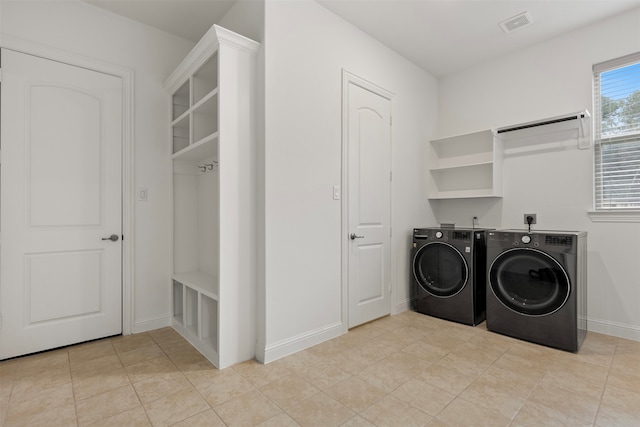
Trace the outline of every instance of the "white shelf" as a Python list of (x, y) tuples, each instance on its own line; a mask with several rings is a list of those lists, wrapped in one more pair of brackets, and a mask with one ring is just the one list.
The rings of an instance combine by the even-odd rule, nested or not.
[(200, 110), (206, 112), (210, 112), (215, 111), (210, 107), (207, 109), (206, 107), (215, 96), (217, 96), (218, 92), (218, 88), (216, 87), (208, 93), (196, 103), (194, 105), (192, 109), (193, 110)]
[(188, 108), (187, 108), (184, 113), (179, 116), (173, 120), (172, 125), (174, 127), (188, 127), (188, 122), (187, 120), (187, 125), (182, 125), (179, 123), (188, 118), (190, 112)]
[(460, 158), (444, 159), (438, 159), (430, 169), (432, 171), (471, 167), (482, 165), (493, 165), (493, 153), (484, 153), (486, 154), (481, 154), (462, 156)]
[(430, 194), (429, 198), (434, 200), (453, 199), (476, 198), (498, 198), (502, 196), (495, 195), (492, 189), (479, 189), (477, 190), (461, 190), (443, 191), (435, 193)]
[(450, 199), (492, 197), (502, 197), (502, 145), (491, 130), (482, 131), (431, 140), (429, 144), (429, 182), (428, 195), (429, 199)]
[(187, 287), (208, 296), (208, 297), (217, 301), (219, 300), (219, 290), (218, 277), (198, 271), (192, 271), (194, 272), (173, 273), (173, 279)]
[(173, 154), (172, 158), (176, 160), (184, 160), (199, 161), (213, 157), (217, 158), (218, 150), (218, 132), (206, 136), (193, 144), (188, 146)]

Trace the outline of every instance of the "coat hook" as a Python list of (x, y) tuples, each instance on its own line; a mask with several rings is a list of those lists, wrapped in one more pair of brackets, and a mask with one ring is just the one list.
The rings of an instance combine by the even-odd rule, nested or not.
[(213, 166), (213, 162), (212, 164), (206, 164), (206, 167), (209, 169), (207, 170), (212, 170), (214, 165)]
[(197, 166), (202, 170), (200, 171), (205, 172), (207, 169), (207, 167), (205, 166)]

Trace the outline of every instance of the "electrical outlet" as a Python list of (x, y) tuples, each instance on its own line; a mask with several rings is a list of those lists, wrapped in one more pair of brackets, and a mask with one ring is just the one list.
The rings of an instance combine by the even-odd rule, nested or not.
[(532, 219), (531, 224), (537, 224), (537, 214), (524, 214), (524, 224), (527, 225), (529, 224), (528, 219), (530, 216)]

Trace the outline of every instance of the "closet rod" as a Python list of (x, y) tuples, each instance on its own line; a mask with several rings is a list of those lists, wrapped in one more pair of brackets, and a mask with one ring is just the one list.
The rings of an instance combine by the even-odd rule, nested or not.
[(541, 126), (558, 123), (585, 118), (585, 113), (581, 113), (573, 115), (556, 119), (549, 120), (532, 123), (513, 127), (507, 128), (498, 129), (497, 132), (498, 134), (503, 133), (525, 129)]

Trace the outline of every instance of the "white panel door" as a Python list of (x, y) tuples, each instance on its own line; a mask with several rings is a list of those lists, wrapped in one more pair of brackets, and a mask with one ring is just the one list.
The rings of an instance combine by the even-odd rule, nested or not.
[[(0, 310), (2, 321), (0, 332), (0, 359), (16, 356), (121, 333), (122, 329), (122, 197), (121, 179), (122, 127), (122, 83), (121, 78), (4, 49), (2, 53), (1, 112), (1, 231)], [(113, 240), (104, 240), (113, 234)]]
[(347, 86), (347, 99), (348, 193), (349, 249), (348, 254), (349, 324), (350, 328), (386, 315), (390, 313), (391, 267), (390, 242), (391, 150), (391, 102), (388, 98), (351, 81)]

